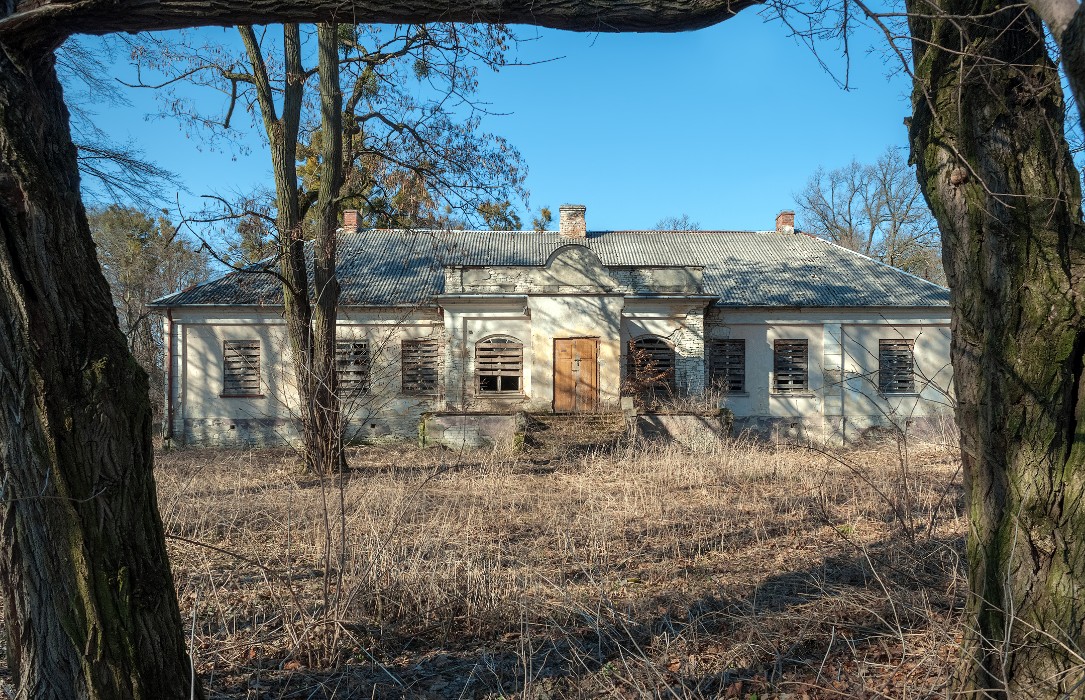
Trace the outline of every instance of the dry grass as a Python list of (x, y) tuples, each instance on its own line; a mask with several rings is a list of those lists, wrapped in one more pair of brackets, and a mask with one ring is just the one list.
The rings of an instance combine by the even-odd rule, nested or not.
[(160, 455), (157, 466), (160, 497), (182, 609), (192, 625), (193, 655), (214, 696), (240, 698), (406, 697), (929, 697), (943, 694), (960, 626), (962, 516), (957, 464), (946, 449), (915, 447), (903, 472), (895, 448), (853, 450), (837, 458), (802, 448), (776, 448), (742, 441), (717, 444), (699, 453), (619, 441), (597, 449), (511, 455), (418, 450), (406, 447), (361, 448), (351, 453), (352, 470), (341, 482), (300, 475), (295, 455), (280, 451), (191, 451)]

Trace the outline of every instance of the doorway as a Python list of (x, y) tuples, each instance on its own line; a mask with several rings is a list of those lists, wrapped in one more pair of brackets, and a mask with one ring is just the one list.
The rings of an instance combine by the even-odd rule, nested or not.
[(560, 413), (595, 411), (598, 398), (598, 338), (554, 338), (554, 411)]

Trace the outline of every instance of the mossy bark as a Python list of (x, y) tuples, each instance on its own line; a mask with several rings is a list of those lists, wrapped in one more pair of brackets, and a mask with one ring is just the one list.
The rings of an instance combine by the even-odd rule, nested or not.
[(0, 575), (3, 586), (9, 667), (20, 697), (43, 699), (190, 698), (190, 666), (156, 499), (146, 375), (131, 356), (118, 325), (107, 284), (100, 271), (80, 197), (76, 158), (51, 52), (20, 52), (0, 43), (0, 408), (0, 456), (3, 462)]
[(1082, 687), (1085, 641), (1085, 335), (1085, 229), (1082, 224), (1080, 181), (1063, 134), (1065, 106), (1058, 73), (1046, 52), (1039, 20), (1030, 12), (992, 0), (942, 0), (936, 10), (921, 0), (909, 0), (915, 71), (910, 139), (921, 185), (942, 230), (946, 271), (952, 291), (953, 337), (952, 350), (970, 527), (967, 544), (970, 592), (961, 684), (996, 697), (1056, 697)]

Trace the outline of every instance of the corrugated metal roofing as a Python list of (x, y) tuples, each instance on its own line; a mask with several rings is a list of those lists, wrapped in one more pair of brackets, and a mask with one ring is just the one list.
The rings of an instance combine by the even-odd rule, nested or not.
[[(636, 267), (669, 266), (703, 266), (705, 293), (720, 297), (716, 305), (732, 307), (948, 307), (950, 293), (944, 288), (818, 238), (802, 234), (738, 231), (686, 232), (640, 231), (590, 231), (586, 239), (570, 240), (552, 232), (432, 231), (368, 230), (341, 236), (338, 272), (344, 305), (375, 306), (430, 304), (436, 294), (444, 293), (444, 265), (492, 266), (541, 266), (562, 245), (582, 245), (592, 250), (606, 266)], [(197, 305), (282, 305), (278, 279), (266, 273), (234, 272), (201, 285), (160, 299), (156, 305), (166, 307)]]

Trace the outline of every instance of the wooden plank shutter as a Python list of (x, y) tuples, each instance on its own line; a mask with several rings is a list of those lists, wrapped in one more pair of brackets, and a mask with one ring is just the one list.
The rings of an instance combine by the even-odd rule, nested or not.
[(642, 389), (667, 388), (673, 389), (675, 385), (675, 353), (673, 347), (663, 338), (652, 336), (646, 336), (630, 341), (627, 362), (627, 376), (634, 384)]
[(783, 339), (774, 341), (774, 393), (803, 393), (809, 390), (808, 340), (804, 339)]
[(260, 340), (225, 340), (223, 346), (223, 396), (262, 396), (261, 383), (260, 358)]
[(418, 340), (404, 340), (401, 345), (401, 357), (402, 391), (407, 394), (436, 394), (439, 376), (438, 369), (438, 343), (431, 339), (420, 339)]
[(370, 369), (371, 365), (368, 341), (341, 341), (336, 343), (336, 369), (338, 376), (339, 391), (342, 397), (354, 397), (365, 393), (369, 390), (370, 382)]
[(884, 394), (905, 393), (915, 393), (914, 364), (914, 341), (910, 339), (902, 339), (886, 340), (879, 340), (879, 391)]
[(475, 368), (478, 379), (478, 385), (480, 393), (518, 393), (522, 391), (523, 344), (512, 337), (495, 337), (481, 341), (476, 345)]
[(738, 393), (745, 392), (745, 339), (714, 341), (710, 347), (710, 363), (711, 383), (714, 388), (725, 393)]

